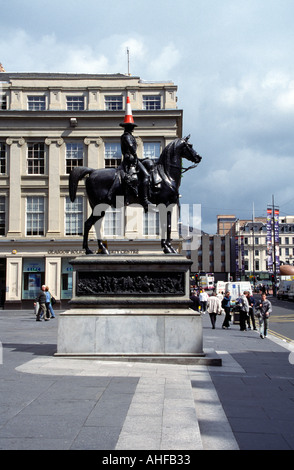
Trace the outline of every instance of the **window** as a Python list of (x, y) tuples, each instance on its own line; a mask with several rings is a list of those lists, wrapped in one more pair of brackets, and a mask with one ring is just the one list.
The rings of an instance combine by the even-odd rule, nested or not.
[(32, 197), (27, 197), (26, 218), (26, 236), (39, 236), (44, 235), (44, 197), (38, 196)]
[(122, 160), (121, 147), (120, 143), (105, 143), (105, 168), (116, 168), (120, 165)]
[(38, 175), (44, 174), (45, 166), (45, 153), (44, 144), (42, 143), (29, 143), (28, 146), (28, 154), (27, 158), (28, 170), (28, 174), (40, 174)]
[(2, 142), (0, 142), (0, 174), (6, 174), (6, 144)]
[(159, 235), (159, 212), (158, 210), (150, 212), (144, 213), (143, 218), (144, 216), (143, 223), (143, 234), (146, 235)]
[(36, 299), (40, 291), (41, 287), (45, 282), (45, 258), (23, 258), (23, 272), (22, 295), (22, 299)]
[(0, 235), (5, 235), (5, 198), (6, 197), (2, 196), (0, 198)]
[(84, 97), (82, 96), (68, 96), (66, 97), (67, 103), (67, 110), (70, 111), (80, 111), (84, 110)]
[(82, 143), (67, 143), (66, 146), (66, 173), (69, 174), (74, 167), (79, 166), (83, 166), (83, 158), (84, 148)]
[(160, 154), (160, 143), (158, 142), (144, 142), (143, 147), (143, 154), (144, 158), (155, 159), (159, 158)]
[(143, 109), (146, 110), (157, 110), (161, 109), (161, 97), (158, 95), (152, 96), (154, 95), (144, 95), (143, 98)]
[(121, 96), (105, 96), (105, 110), (110, 111), (119, 111), (123, 109), (123, 97)]
[(106, 212), (105, 211), (104, 228), (104, 236), (121, 236), (122, 234), (122, 210), (118, 208), (119, 209), (112, 208), (108, 208)]
[(69, 197), (66, 197), (65, 204), (65, 235), (82, 235), (83, 231), (83, 197), (79, 195), (74, 202), (71, 202)]
[(46, 103), (45, 96), (28, 96), (28, 110), (33, 111), (44, 111), (46, 108)]
[(4, 94), (0, 94), (0, 110), (6, 110), (7, 108), (7, 96)]

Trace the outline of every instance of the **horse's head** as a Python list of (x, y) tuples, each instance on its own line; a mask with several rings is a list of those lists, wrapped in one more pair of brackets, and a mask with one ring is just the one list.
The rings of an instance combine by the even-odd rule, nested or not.
[(193, 167), (197, 166), (197, 165), (202, 159), (202, 157), (193, 149), (193, 145), (189, 142), (190, 135), (187, 135), (189, 136), (179, 139), (179, 146), (181, 150), (181, 156), (192, 162), (194, 164)]
[[(202, 158), (193, 148), (192, 144), (189, 143), (190, 135), (184, 138), (178, 138), (173, 141), (166, 146), (163, 151), (158, 161), (158, 164), (162, 164), (164, 168), (165, 173), (172, 179), (176, 181), (180, 182), (181, 174), (188, 170), (196, 167), (200, 162)], [(185, 158), (193, 163), (188, 169), (183, 169), (182, 164), (182, 158)]]

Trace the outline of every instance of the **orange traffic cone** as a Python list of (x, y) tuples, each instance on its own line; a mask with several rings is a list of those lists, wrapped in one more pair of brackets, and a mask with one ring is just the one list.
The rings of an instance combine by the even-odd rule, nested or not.
[(127, 95), (126, 109), (125, 118), (124, 117), (124, 122), (119, 125), (123, 127), (129, 125), (136, 127), (138, 126), (134, 123), (131, 106), (130, 99)]

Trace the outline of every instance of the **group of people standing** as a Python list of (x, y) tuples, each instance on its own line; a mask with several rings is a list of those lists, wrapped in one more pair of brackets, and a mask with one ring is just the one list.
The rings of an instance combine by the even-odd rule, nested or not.
[(34, 305), (36, 309), (36, 321), (40, 321), (44, 318), (45, 321), (49, 321), (51, 317), (52, 319), (55, 318), (55, 315), (52, 304), (53, 298), (49, 290), (48, 286), (43, 285), (39, 294)]
[[(253, 295), (246, 290), (236, 301), (233, 309), (239, 313), (240, 329), (242, 331), (246, 331), (249, 329), (257, 330), (256, 325), (256, 317), (259, 322), (260, 337), (263, 338), (267, 336), (269, 321), (269, 317), (272, 311), (272, 307), (271, 303), (267, 298), (265, 293), (262, 293), (260, 301), (256, 301)], [(206, 291), (202, 291), (198, 294), (195, 290), (191, 297), (193, 304), (192, 308), (203, 313), (209, 313), (212, 327), (215, 330), (217, 316), (224, 314), (224, 319), (222, 325), (222, 329), (230, 329), (232, 307), (232, 301), (230, 291), (217, 295), (214, 291), (209, 296)]]

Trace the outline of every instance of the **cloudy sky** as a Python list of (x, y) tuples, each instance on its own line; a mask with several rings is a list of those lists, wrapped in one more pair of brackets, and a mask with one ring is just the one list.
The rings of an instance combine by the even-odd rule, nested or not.
[(186, 174), (181, 185), (182, 204), (201, 204), (202, 229), (210, 233), (216, 233), (216, 214), (234, 214), (240, 218), (251, 218), (254, 205), (255, 215), (264, 215), (273, 195), (282, 215), (294, 214), (294, 33), (294, 0), (288, 0), (131, 0), (5, 0), (0, 0), (0, 61), (8, 72), (46, 72), (127, 73), (126, 47), (130, 49), (130, 73), (145, 80), (172, 81), (178, 86), (178, 107), (184, 110), (184, 134), (191, 134), (191, 143), (204, 158), (198, 168)]

